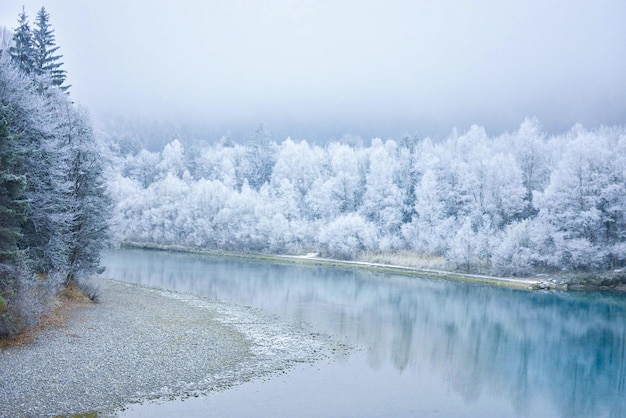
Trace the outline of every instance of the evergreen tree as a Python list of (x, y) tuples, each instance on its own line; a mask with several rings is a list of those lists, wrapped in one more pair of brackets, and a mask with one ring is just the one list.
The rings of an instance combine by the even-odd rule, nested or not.
[(33, 36), (30, 29), (27, 16), (23, 7), (22, 13), (19, 16), (18, 21), (19, 25), (15, 30), (13, 37), (13, 41), (14, 45), (9, 48), (10, 55), (13, 61), (18, 67), (18, 68), (26, 73), (30, 73), (34, 65), (34, 53)]
[[(4, 77), (0, 77), (0, 336), (11, 335), (26, 326), (33, 325), (40, 305), (36, 299), (31, 303), (21, 303), (31, 295), (32, 276), (24, 269), (18, 245), (22, 237), (22, 226), (26, 219), (28, 204), (24, 197), (26, 186), (25, 177), (18, 174), (19, 156), (16, 146), (16, 136), (11, 131), (10, 127), (13, 121), (10, 103), (2, 93)], [(3, 59), (4, 63), (8, 65), (8, 59)], [(3, 69), (0, 66), (0, 76)]]
[(94, 136), (87, 113), (83, 110), (67, 107), (67, 121), (65, 137), (67, 141), (70, 165), (67, 174), (67, 180), (70, 185), (68, 202), (71, 206), (71, 218), (67, 237), (69, 245), (68, 252), (68, 270), (66, 282), (75, 281), (100, 273), (104, 270), (100, 264), (100, 252), (107, 243), (108, 235), (108, 222), (111, 206), (104, 179), (104, 170), (101, 151)]
[(26, 218), (27, 201), (22, 197), (26, 187), (26, 181), (24, 177), (16, 174), (17, 157), (12, 136), (9, 132), (9, 119), (10, 109), (7, 105), (0, 103), (0, 264), (10, 263), (15, 260), (18, 250), (17, 244), (22, 236), (21, 227)]
[(3, 103), (12, 105), (8, 127), (9, 133), (15, 136), (15, 148), (20, 156), (17, 173), (26, 177), (27, 186), (24, 194), (29, 203), (27, 218), (22, 231), (23, 235), (20, 245), (24, 250), (31, 263), (32, 268), (38, 272), (60, 271), (64, 269), (65, 255), (64, 233), (67, 228), (66, 200), (68, 187), (65, 179), (68, 164), (66, 154), (56, 132), (59, 121), (53, 111), (52, 103), (60, 98), (68, 100), (65, 94), (59, 91), (55, 94), (41, 95), (32, 76), (20, 71), (7, 59), (0, 57), (0, 99)]
[(62, 55), (55, 55), (59, 48), (56, 44), (55, 39), (54, 32), (49, 22), (49, 15), (43, 6), (37, 15), (33, 32), (33, 68), (35, 73), (39, 75), (45, 75), (50, 77), (52, 85), (60, 87), (64, 92), (71, 86), (62, 86), (66, 78), (66, 71), (60, 67), (64, 64), (58, 60), (62, 59)]
[[(64, 73), (56, 62), (53, 32), (49, 27), (47, 14), (43, 8), (38, 17), (38, 28), (33, 44), (43, 46), (44, 55), (33, 54), (33, 67), (29, 70), (16, 65), (16, 55), (0, 54), (0, 336), (10, 335), (35, 325), (46, 304), (47, 298), (71, 281), (83, 286), (85, 278), (102, 270), (99, 257), (100, 250), (106, 245), (109, 203), (103, 179), (102, 149), (95, 140), (87, 114), (73, 106), (63, 87)], [(41, 83), (49, 81), (60, 88), (44, 89)], [(25, 13), (21, 14), (21, 21), (26, 22)]]

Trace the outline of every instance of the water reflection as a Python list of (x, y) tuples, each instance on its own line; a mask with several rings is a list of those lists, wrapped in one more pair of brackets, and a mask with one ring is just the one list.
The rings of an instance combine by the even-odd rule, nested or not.
[(626, 410), (626, 298), (619, 294), (585, 293), (536, 293), (428, 279), (419, 279), (357, 271), (302, 266), (139, 250), (121, 250), (108, 255), (105, 260), (110, 277), (151, 286), (169, 288), (260, 307), (279, 315), (311, 323), (317, 328), (369, 348), (369, 365), (375, 369), (393, 366), (398, 373), (419, 373), (426, 370), (441, 377), (441, 384), (446, 385), (470, 404), (484, 396), (507, 398), (520, 416), (530, 415), (532, 404), (546, 402), (553, 405), (561, 416), (623, 416)]

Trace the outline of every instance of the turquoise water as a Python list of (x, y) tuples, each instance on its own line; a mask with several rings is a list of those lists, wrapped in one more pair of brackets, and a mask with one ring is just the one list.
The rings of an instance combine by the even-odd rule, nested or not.
[(578, 292), (531, 292), (440, 280), (348, 270), (141, 250), (120, 250), (106, 254), (107, 277), (147, 285), (200, 294), (211, 298), (259, 307), (286, 319), (306, 322), (316, 330), (364, 348), (342, 361), (301, 367), (285, 375), (268, 381), (248, 383), (231, 390), (192, 400), (143, 405), (131, 408), (124, 416), (147, 416), (181, 414), (188, 416), (364, 416), (571, 417), (626, 417), (626, 295), (622, 293)]

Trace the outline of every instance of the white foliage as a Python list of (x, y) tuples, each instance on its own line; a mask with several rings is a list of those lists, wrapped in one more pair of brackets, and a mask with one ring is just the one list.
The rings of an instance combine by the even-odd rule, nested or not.
[(122, 239), (170, 243), (242, 251), (299, 252), (317, 249), (322, 254), (351, 259), (361, 250), (384, 251), (408, 250), (447, 257), (449, 261), (468, 271), (491, 269), (510, 274), (527, 274), (535, 269), (594, 268), (625, 264), (626, 219), (625, 215), (626, 135), (621, 128), (587, 131), (577, 125), (566, 136), (546, 137), (536, 120), (527, 118), (516, 132), (490, 138), (482, 127), (473, 126), (465, 133), (455, 132), (443, 141), (405, 139), (401, 141), (374, 139), (369, 147), (333, 142), (323, 147), (288, 139), (279, 144), (260, 141), (244, 146), (235, 144), (206, 146), (187, 159), (180, 140), (168, 144), (154, 164), (155, 154), (145, 151), (124, 158), (123, 175), (112, 178), (111, 189), (117, 205), (117, 233)]
[(365, 190), (363, 196), (363, 201), (360, 211), (365, 217), (377, 226), (379, 233), (397, 235), (402, 222), (402, 213), (404, 201), (404, 197), (400, 189), (396, 184), (394, 178), (399, 167), (396, 152), (397, 145), (394, 141), (390, 140), (383, 144), (380, 139), (374, 139), (369, 154), (369, 170), (366, 177)]
[(209, 180), (219, 180), (226, 186), (234, 189), (238, 183), (237, 172), (237, 166), (244, 157), (246, 152), (245, 148), (241, 146), (236, 146), (230, 147), (219, 145), (210, 147), (203, 148), (197, 157), (195, 176), (198, 178), (203, 178)]
[(357, 209), (362, 191), (361, 188), (361, 177), (359, 157), (357, 150), (343, 144), (333, 143), (329, 145), (328, 151), (330, 158), (330, 163), (332, 174), (330, 178), (326, 183), (324, 189), (330, 194), (326, 197), (339, 208), (340, 213), (354, 212)]
[(140, 182), (143, 188), (147, 188), (156, 178), (158, 171), (158, 167), (161, 162), (161, 156), (157, 153), (142, 149), (136, 156), (130, 155), (125, 158), (124, 171), (127, 177), (134, 179)]
[(558, 257), (556, 250), (558, 238), (555, 238), (553, 228), (539, 220), (526, 219), (509, 225), (503, 233), (502, 239), (494, 248), (492, 260), (496, 271), (507, 274), (524, 275), (530, 274), (536, 268), (554, 267), (558, 265)]
[(306, 141), (295, 142), (288, 137), (278, 148), (276, 158), (276, 163), (272, 172), (272, 184), (279, 184), (286, 179), (290, 181), (299, 194), (301, 199), (305, 196), (315, 180), (321, 176), (321, 169), (325, 156), (324, 152), (320, 147), (316, 146), (311, 147)]
[(608, 146), (606, 138), (586, 131), (581, 126), (575, 126), (570, 133), (569, 145), (557, 167), (552, 173), (550, 183), (543, 193), (536, 193), (536, 205), (540, 212), (538, 217), (553, 227), (555, 236), (563, 243), (558, 249), (559, 256), (558, 265), (566, 267), (579, 268), (589, 267), (596, 268), (624, 258), (624, 254), (614, 254), (610, 252), (614, 245), (624, 240), (624, 214), (626, 210), (626, 184), (624, 180), (622, 162), (613, 163), (612, 152)]
[(320, 229), (319, 238), (320, 252), (321, 254), (344, 259), (353, 259), (356, 252), (373, 249), (376, 236), (376, 231), (374, 225), (367, 221), (361, 216), (352, 212), (351, 214), (343, 215), (333, 221)]
[(162, 178), (166, 177), (170, 174), (175, 175), (179, 177), (183, 177), (185, 172), (187, 171), (185, 162), (184, 149), (179, 140), (175, 139), (171, 143), (166, 144), (161, 154), (161, 161), (157, 164), (156, 168), (159, 173), (159, 177)]

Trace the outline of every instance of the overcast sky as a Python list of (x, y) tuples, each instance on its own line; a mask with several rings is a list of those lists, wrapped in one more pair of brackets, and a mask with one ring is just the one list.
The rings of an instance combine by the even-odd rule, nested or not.
[(23, 3), (32, 22), (42, 4), (48, 9), (68, 74), (72, 96), (97, 116), (106, 112), (134, 117), (140, 115), (202, 125), (211, 130), (238, 132), (263, 122), (275, 135), (318, 140), (337, 138), (346, 133), (364, 136), (398, 137), (403, 134), (447, 135), (455, 126), (464, 131), (472, 124), (484, 125), (491, 134), (516, 129), (526, 116), (536, 116), (549, 132), (565, 131), (578, 121), (589, 127), (626, 123), (626, 0), (471, 0), (344, 1), (288, 0), (160, 0), (142, 1), (120, 0), (1, 0), (0, 23), (13, 30)]

